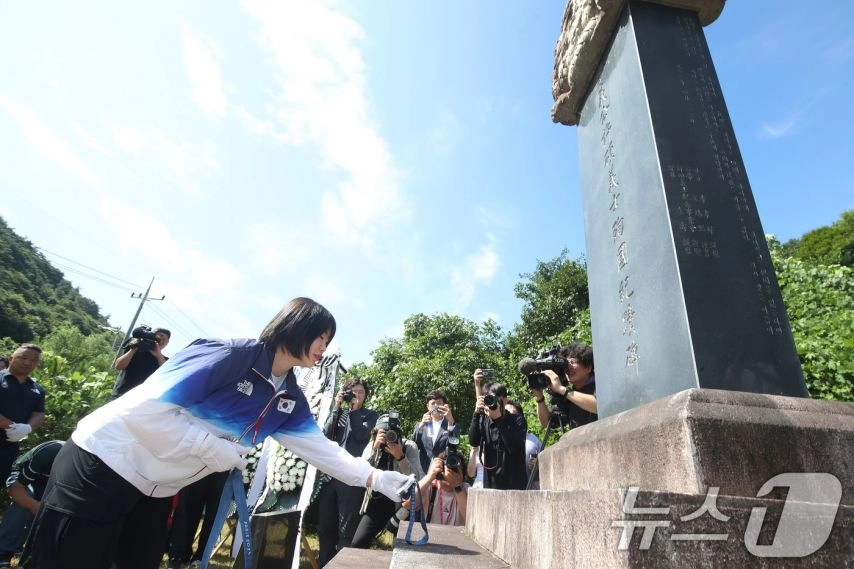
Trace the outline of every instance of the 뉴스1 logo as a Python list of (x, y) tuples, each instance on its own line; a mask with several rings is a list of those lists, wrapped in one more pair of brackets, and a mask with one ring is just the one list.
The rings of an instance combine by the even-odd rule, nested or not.
[(296, 401), (291, 399), (280, 398), (278, 402), (277, 409), (279, 412), (283, 412), (289, 415), (294, 410)]
[[(842, 496), (842, 487), (838, 477), (828, 473), (783, 473), (773, 477), (764, 484), (757, 493), (757, 497), (765, 496), (776, 487), (789, 487), (771, 545), (758, 544), (767, 510), (765, 506), (752, 507), (744, 536), (744, 544), (752, 555), (762, 558), (795, 558), (804, 557), (818, 551), (830, 537), (836, 515)], [(670, 528), (674, 523), (666, 519), (620, 520), (611, 522), (611, 528), (622, 528), (618, 550), (628, 550), (635, 529), (643, 529), (639, 549), (646, 550), (650, 549), (657, 528)], [(710, 487), (703, 504), (694, 512), (679, 518), (684, 523), (706, 514), (721, 522), (727, 522), (731, 518), (718, 510), (717, 503), (719, 487)], [(622, 508), (623, 514), (648, 514), (669, 516), (670, 507), (636, 507), (635, 503), (640, 487), (633, 486), (627, 489)], [(729, 533), (695, 534), (671, 533), (669, 541), (727, 541)]]

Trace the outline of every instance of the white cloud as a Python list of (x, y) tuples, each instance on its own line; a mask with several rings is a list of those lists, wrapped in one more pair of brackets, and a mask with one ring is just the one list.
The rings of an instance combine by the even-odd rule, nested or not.
[(776, 124), (763, 123), (760, 133), (760, 137), (763, 138), (778, 139), (783, 137), (790, 133), (795, 126), (797, 121), (793, 116)]
[(222, 52), (214, 40), (206, 36), (186, 21), (182, 21), (181, 26), (181, 41), (184, 65), (190, 81), (194, 100), (204, 115), (210, 118), (219, 118), (225, 114), (228, 104), (223, 88), (218, 59), (222, 58)]
[[(202, 327), (205, 335), (226, 337), (245, 336), (254, 337), (260, 331), (259, 324), (248, 319), (246, 307), (254, 304), (244, 271), (226, 260), (208, 253), (175, 237), (169, 227), (133, 204), (105, 194), (100, 204), (100, 231), (112, 241), (114, 247), (122, 252), (122, 258), (115, 260), (119, 264), (131, 258), (134, 267), (145, 267), (156, 275), (155, 286), (157, 296), (163, 293), (185, 313), (194, 315), (196, 325)], [(128, 231), (128, 227), (145, 228), (147, 234), (156, 236), (156, 246), (152, 246), (152, 240), (140, 239), (138, 231)], [(194, 337), (199, 333), (194, 328), (190, 335)]]
[(76, 122), (72, 122), (71, 125), (73, 129), (84, 144), (91, 149), (108, 156), (113, 154), (113, 150), (92, 134), (84, 127), (80, 124)]
[(165, 177), (177, 188), (191, 195), (199, 195), (201, 191), (198, 178), (218, 174), (223, 170), (215, 157), (216, 149), (213, 143), (207, 140), (199, 142), (171, 136), (151, 125), (139, 128), (117, 123), (112, 126), (112, 135), (119, 148), (134, 157), (153, 171)]
[(490, 235), (488, 244), (483, 245), (477, 253), (466, 258), (461, 267), (451, 272), (451, 279), (455, 299), (464, 307), (468, 305), (474, 297), (477, 284), (489, 282), (496, 273), (500, 265), (500, 258), (495, 248), (495, 239)]
[(257, 118), (244, 107), (238, 104), (233, 104), (232, 109), (234, 114), (244, 126), (248, 132), (260, 136), (268, 136), (272, 138), (281, 140), (285, 138), (278, 134), (275, 123)]
[(24, 105), (17, 102), (10, 98), (0, 94), (0, 108), (15, 120), (33, 147), (45, 156), (59, 165), (72, 175), (92, 185), (98, 181), (98, 177), (81, 158), (32, 111)]
[(501, 319), (500, 315), (496, 312), (492, 311), (488, 311), (483, 314), (483, 321), (492, 320), (497, 323), (500, 323)]
[[(364, 31), (355, 21), (319, 2), (289, 2), (247, 1), (242, 5), (259, 23), (258, 43), (271, 54), (275, 66), (278, 89), (274, 114), (281, 130), (279, 141), (295, 145), (309, 145), (316, 149), (320, 166), (343, 177), (333, 190), (323, 192), (320, 197), (323, 228), (329, 236), (341, 244), (356, 245), (369, 249), (382, 229), (393, 226), (408, 216), (398, 185), (398, 175), (386, 142), (378, 131), (366, 93), (366, 78), (362, 56), (356, 43), (364, 38)], [(262, 123), (255, 126), (266, 133), (269, 129)]]
[(436, 120), (428, 137), (428, 143), (430, 148), (438, 154), (446, 156), (452, 154), (459, 144), (461, 138), (462, 126), (456, 115), (447, 111), (443, 111)]

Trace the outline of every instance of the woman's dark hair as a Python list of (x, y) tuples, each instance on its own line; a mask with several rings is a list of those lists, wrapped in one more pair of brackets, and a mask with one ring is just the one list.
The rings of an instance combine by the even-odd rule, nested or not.
[(357, 378), (353, 378), (355, 379), (350, 379), (345, 382), (342, 389), (345, 390), (351, 389), (354, 385), (360, 385), (364, 388), (365, 392), (365, 400), (366, 402), (370, 395), (370, 390), (367, 381), (363, 379)]
[(328, 332), (330, 342), (336, 333), (336, 323), (334, 318), (326, 308), (309, 298), (300, 297), (292, 300), (270, 321), (259, 336), (259, 340), (276, 351), (282, 346), (291, 356), (300, 357), (306, 355), (315, 339)]

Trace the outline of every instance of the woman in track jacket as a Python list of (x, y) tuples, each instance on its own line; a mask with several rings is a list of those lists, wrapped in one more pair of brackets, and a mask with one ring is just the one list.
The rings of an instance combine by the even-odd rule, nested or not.
[(171, 498), (180, 489), (212, 472), (244, 468), (244, 455), (257, 443), (270, 436), (325, 473), (352, 485), (366, 486), (392, 497), (407, 478), (397, 472), (376, 470), (363, 459), (356, 458), (325, 437), (311, 415), (308, 402), (296, 382), (293, 366), (311, 367), (319, 360), (337, 330), (334, 318), (323, 306), (307, 298), (296, 298), (286, 305), (262, 332), (258, 340), (196, 340), (157, 370), (147, 381), (82, 419), (56, 461), (20, 565), (28, 569), (109, 569), (113, 561), (118, 569), (157, 569), (162, 558), (166, 539), (166, 524)]

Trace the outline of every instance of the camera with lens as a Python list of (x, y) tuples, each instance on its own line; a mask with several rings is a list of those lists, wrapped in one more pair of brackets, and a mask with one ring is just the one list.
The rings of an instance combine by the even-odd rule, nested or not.
[(149, 325), (142, 325), (133, 329), (131, 335), (134, 338), (138, 339), (137, 349), (141, 351), (148, 351), (152, 350), (157, 342), (156, 336)]
[[(446, 454), (444, 461), (445, 465), (450, 469), (458, 472), (462, 472), (462, 464), (463, 460), (458, 451), (460, 441), (459, 437), (453, 436), (449, 436), (448, 438)], [(437, 476), (437, 480), (444, 480), (444, 475), (441, 471)]]
[(402, 428), (398, 410), (388, 410), (388, 419), (387, 426), (384, 427), (385, 432), (386, 443), (397, 443), (402, 438)]
[(342, 398), (343, 402), (349, 403), (353, 398), (354, 396), (354, 392), (350, 389), (345, 389), (342, 394)]
[(485, 406), (486, 406), (491, 410), (496, 410), (498, 407), (498, 400), (496, 396), (492, 393), (487, 393), (483, 398), (483, 402)]

